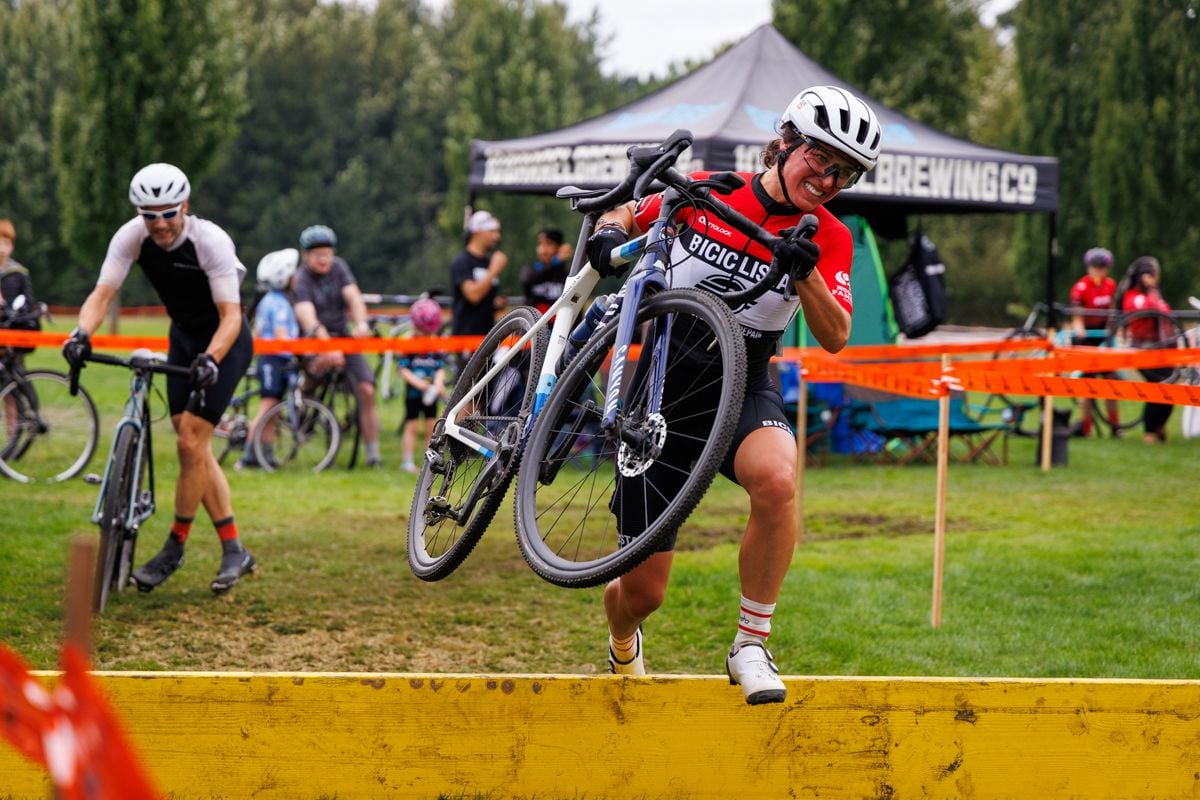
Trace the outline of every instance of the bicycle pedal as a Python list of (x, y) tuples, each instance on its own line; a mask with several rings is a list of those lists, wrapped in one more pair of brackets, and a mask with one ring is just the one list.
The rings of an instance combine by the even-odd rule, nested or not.
[(102, 483), (102, 477), (96, 473), (87, 473), (82, 476), (82, 480), (86, 483), (92, 485), (98, 485)]

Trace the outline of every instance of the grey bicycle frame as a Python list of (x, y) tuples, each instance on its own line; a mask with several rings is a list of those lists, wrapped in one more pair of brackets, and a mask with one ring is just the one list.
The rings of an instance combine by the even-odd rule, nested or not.
[[(148, 464), (148, 485), (145, 489), (146, 503), (140, 503), (138, 481), (132, 480), (130, 486), (130, 495), (127, 499), (125, 516), (122, 522), (126, 530), (135, 531), (155, 512), (154, 471), (152, 452), (152, 435), (147, 398), (150, 390), (152, 373), (146, 368), (135, 366), (130, 383), (130, 394), (124, 408), (123, 415), (116, 426), (91, 522), (98, 525), (102, 518), (104, 501), (109, 483), (113, 479), (115, 451), (122, 429), (129, 427), (134, 428), (136, 445), (134, 456), (135, 471), (140, 465), (143, 455), (149, 453)], [(135, 350), (130, 357), (131, 362), (141, 359), (149, 363), (165, 361), (165, 356), (145, 350)]]

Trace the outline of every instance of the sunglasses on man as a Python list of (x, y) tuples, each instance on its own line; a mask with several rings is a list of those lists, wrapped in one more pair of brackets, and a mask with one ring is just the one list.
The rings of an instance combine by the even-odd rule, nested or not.
[(139, 209), (139, 213), (142, 218), (148, 222), (153, 222), (161, 218), (165, 220), (170, 220), (177, 216), (182, 210), (182, 204), (160, 211), (154, 211), (143, 209)]

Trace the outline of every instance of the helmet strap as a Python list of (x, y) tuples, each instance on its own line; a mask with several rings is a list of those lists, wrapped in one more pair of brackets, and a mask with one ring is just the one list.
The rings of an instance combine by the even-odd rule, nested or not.
[(781, 149), (777, 157), (776, 163), (777, 175), (778, 179), (785, 201), (789, 206), (796, 207), (796, 205), (792, 200), (788, 192), (786, 181), (783, 174), (783, 169), (788, 156), (795, 150), (795, 146), (786, 150)]

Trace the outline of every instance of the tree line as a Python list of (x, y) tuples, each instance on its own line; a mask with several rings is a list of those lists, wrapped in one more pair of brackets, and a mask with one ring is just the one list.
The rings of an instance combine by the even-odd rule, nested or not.
[[(604, 73), (598, 19), (568, 23), (564, 6), (539, 0), (454, 0), (437, 13), (412, 0), (379, 0), (375, 5), (304, 0), (0, 0), (0, 215), (15, 219), (19, 258), (34, 270), (40, 295), (51, 301), (77, 304), (92, 285), (111, 233), (132, 214), (125, 195), (128, 179), (142, 164), (157, 160), (177, 162), (195, 181), (193, 211), (226, 227), (249, 268), (266, 252), (294, 244), (303, 226), (331, 224), (364, 289), (385, 292), (416, 292), (445, 282), (448, 260), (460, 245), (470, 140), (510, 138), (560, 128), (628, 102), (695, 65), (681, 64), (651, 82)], [(1196, 290), (1191, 265), (1200, 251), (1200, 226), (1186, 210), (1198, 192), (1196, 119), (1200, 114), (1200, 65), (1195, 0), (1024, 0), (992, 29), (981, 24), (976, 0), (773, 0), (773, 24), (810, 56), (880, 100), (921, 121), (982, 144), (1060, 158), (1059, 299), (1082, 268), (1078, 256), (1094, 244), (1112, 248), (1120, 266), (1147, 252), (1164, 262), (1164, 289), (1174, 304)], [(968, 215), (915, 219), (937, 242), (950, 269), (951, 314), (956, 321), (1003, 323), (1006, 304), (1041, 299), (1048, 236), (1044, 215)], [(505, 249), (516, 264), (532, 259), (535, 232), (546, 224), (572, 230), (576, 216), (554, 199), (486, 194), (478, 202), (504, 220)], [(151, 300), (150, 287), (134, 278), (123, 292), (124, 303)], [(905, 246), (898, 241), (884, 246), (885, 269), (899, 267)], [(517, 269), (509, 269), (505, 287), (515, 293)]]

